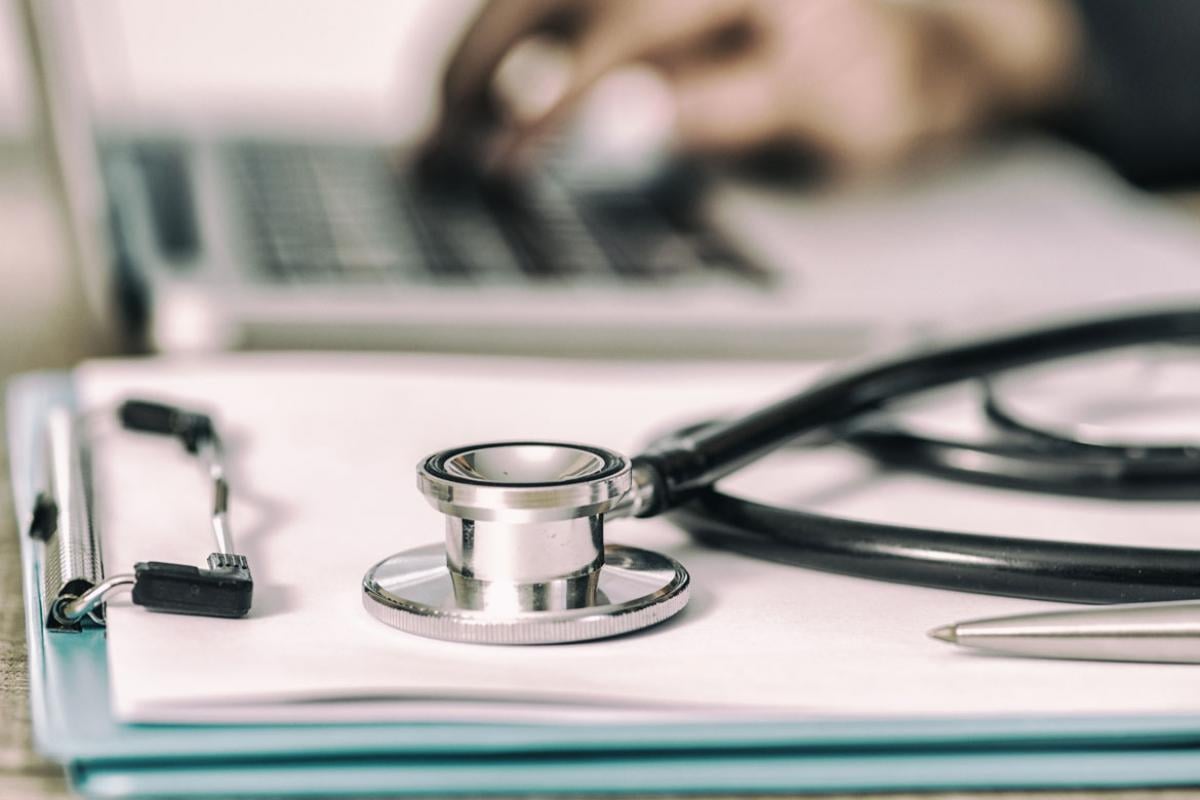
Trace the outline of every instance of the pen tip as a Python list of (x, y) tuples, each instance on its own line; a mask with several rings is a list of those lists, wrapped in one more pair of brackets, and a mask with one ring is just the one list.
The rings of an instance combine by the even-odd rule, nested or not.
[(957, 643), (957, 631), (955, 625), (946, 625), (930, 630), (928, 633), (929, 637), (950, 643)]

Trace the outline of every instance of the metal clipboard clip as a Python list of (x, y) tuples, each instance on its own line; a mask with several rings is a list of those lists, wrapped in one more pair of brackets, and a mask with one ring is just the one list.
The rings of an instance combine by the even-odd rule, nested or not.
[(174, 437), (206, 466), (213, 485), (211, 524), (217, 550), (208, 556), (207, 569), (181, 564), (146, 562), (135, 564), (133, 572), (104, 577), (104, 564), (92, 516), (89, 452), (81, 434), (81, 425), (74, 412), (62, 406), (51, 409), (46, 416), (42, 487), (34, 506), (28, 534), (44, 544), (41, 592), (47, 630), (80, 632), (88, 622), (104, 625), (104, 602), (116, 592), (132, 588), (132, 602), (152, 610), (184, 614), (233, 618), (246, 616), (251, 606), (253, 583), (246, 557), (235, 553), (228, 517), (229, 486), (226, 477), (221, 441), (209, 416), (157, 403), (131, 399), (120, 406), (117, 415), (123, 429)]

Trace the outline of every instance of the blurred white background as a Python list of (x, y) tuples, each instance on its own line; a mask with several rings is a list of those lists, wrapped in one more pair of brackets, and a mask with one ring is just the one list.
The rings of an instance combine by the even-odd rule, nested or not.
[[(404, 139), (420, 136), (432, 119), (440, 71), (452, 43), (481, 0), (358, 0), (350, 6), (335, 0), (114, 0), (103, 3), (75, 2), (78, 63), (94, 113), (107, 121), (126, 117), (248, 122), (261, 119), (273, 126), (297, 124)], [(0, 241), (0, 376), (31, 368), (64, 365), (111, 347), (111, 338), (88, 317), (45, 169), (46, 141), (38, 132), (37, 109), (20, 0), (0, 0), (0, 224), (5, 234)], [(76, 0), (35, 0), (57, 4)]]
[(8, 139), (19, 138), (28, 134), (30, 123), (30, 109), (28, 87), (28, 75), (24, 59), (24, 44), (20, 36), (20, 26), (15, 7), (15, 0), (0, 0), (0, 137)]
[[(348, 10), (343, 4), (326, 0), (120, 0), (79, 6), (81, 55), (96, 108), (101, 114), (168, 114), (263, 115), (287, 113), (315, 115), (319, 110), (369, 127), (404, 134), (425, 124), (436, 87), (435, 79), (449, 44), (478, 0), (409, 1), (361, 0)], [(29, 132), (31, 112), (22, 28), (15, 0), (0, 0), (0, 136), (13, 139)]]
[(453, 39), (478, 2), (474, 0), (358, 0), (351, 6), (326, 0), (118, 0), (110, 3), (77, 3), (79, 50), (95, 111), (106, 119), (120, 115), (217, 118), (296, 118), (316, 124), (342, 125), (351, 122), (358, 128), (405, 138), (418, 134), (430, 120), (440, 71)]

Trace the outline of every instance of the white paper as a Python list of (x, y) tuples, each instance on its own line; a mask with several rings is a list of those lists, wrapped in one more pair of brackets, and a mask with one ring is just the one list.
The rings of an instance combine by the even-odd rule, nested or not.
[[(233, 518), (239, 551), (249, 556), (256, 582), (254, 609), (248, 619), (228, 620), (158, 614), (116, 600), (109, 608), (108, 652), (115, 712), (128, 721), (193, 721), (379, 719), (607, 719), (619, 708), (646, 715), (784, 716), (1165, 713), (1200, 712), (1196, 667), (1027, 660), (974, 655), (926, 638), (926, 630), (960, 619), (1052, 608), (1053, 604), (925, 589), (825, 574), (704, 548), (662, 520), (621, 520), (608, 526), (608, 540), (668, 551), (690, 569), (695, 593), (685, 613), (658, 628), (614, 640), (533, 648), (466, 645), (424, 639), (387, 628), (361, 607), (361, 579), (368, 567), (394, 551), (442, 540), (442, 520), (414, 489), (414, 465), (426, 454), (456, 444), (507, 438), (589, 441), (634, 453), (649, 432), (758, 404), (796, 388), (815, 368), (785, 364), (630, 364), (340, 355), (235, 357), (193, 362), (135, 361), (88, 364), (78, 371), (79, 392), (88, 408), (143, 394), (214, 409), (232, 452)], [(846, 451), (777, 455), (728, 483), (749, 494), (855, 516), (985, 532), (1175, 547), (1195, 546), (1199, 507), (1192, 503), (1122, 503), (1048, 497), (942, 484), (905, 474), (881, 475), (867, 460)], [(96, 462), (99, 519), (110, 573), (146, 559), (201, 564), (210, 549), (206, 478), (173, 441), (118, 432), (97, 437)]]

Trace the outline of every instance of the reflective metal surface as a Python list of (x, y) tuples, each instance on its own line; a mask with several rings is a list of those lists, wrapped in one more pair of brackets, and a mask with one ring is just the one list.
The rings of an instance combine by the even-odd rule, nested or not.
[(364, 603), (368, 611), (385, 623), (419, 635), (472, 642), (523, 644), (577, 641), (625, 633), (664, 620), (686, 605), (688, 576), (683, 567), (670, 558), (641, 550), (604, 546), (604, 515), (635, 512), (643, 501), (645, 480), (635, 483), (629, 460), (616, 452), (584, 445), (535, 442), (505, 442), (465, 447), (434, 454), (418, 464), (418, 487), (433, 506), (446, 514), (445, 547), (428, 546), (398, 554), (373, 567), (364, 578)]
[(364, 605), (368, 612), (387, 625), (426, 637), (487, 644), (544, 644), (583, 641), (628, 633), (668, 619), (687, 605), (689, 576), (674, 559), (643, 550), (614, 546), (605, 549), (605, 563), (584, 590), (585, 602), (572, 595), (565, 582), (550, 581), (534, 584), (493, 583), (471, 580), (460, 586), (446, 563), (442, 547), (431, 545), (395, 555), (372, 567), (364, 579)]
[(1200, 602), (1190, 600), (1174, 602), (1125, 604), (1091, 609), (1049, 612), (969, 621), (942, 627), (929, 632), (932, 637), (946, 642), (1000, 654), (1031, 657), (1140, 662), (1200, 663)]
[(585, 445), (536, 442), (503, 442), (464, 447), (440, 452), (425, 459), (418, 465), (417, 487), (430, 503), (446, 514), (476, 520), (498, 520), (515, 522), (561, 520), (604, 513), (629, 491), (632, 484), (629, 460), (617, 453)]
[[(65, 407), (51, 408), (46, 417), (43, 470), (44, 500), (52, 510), (53, 523), (45, 532), (45, 561), (42, 576), (47, 628), (51, 630), (79, 631), (78, 623), (87, 613), (68, 619), (60, 615), (61, 608), (93, 589), (103, 578), (103, 565), (90, 511), (87, 466), (87, 450), (81, 441), (81, 434), (73, 411)], [(98, 614), (93, 618), (99, 622), (103, 620)]]
[(606, 466), (606, 460), (600, 453), (575, 447), (528, 443), (472, 448), (455, 454), (442, 462), (442, 469), (450, 476), (490, 483), (513, 484), (544, 483), (561, 483), (593, 476), (601, 472)]
[[(87, 616), (97, 614), (103, 604), (114, 594), (134, 585), (136, 576), (130, 574), (120, 574), (107, 578), (73, 599), (66, 597), (61, 598), (52, 605), (51, 613), (64, 625), (71, 625), (77, 623)], [(102, 613), (93, 619), (103, 625), (104, 619)]]
[(522, 523), (479, 522), (454, 518), (446, 519), (446, 553), (448, 566), (465, 577), (487, 580), (522, 582), (535, 582), (570, 577), (598, 569), (603, 564), (603, 518), (597, 515), (565, 521)]

